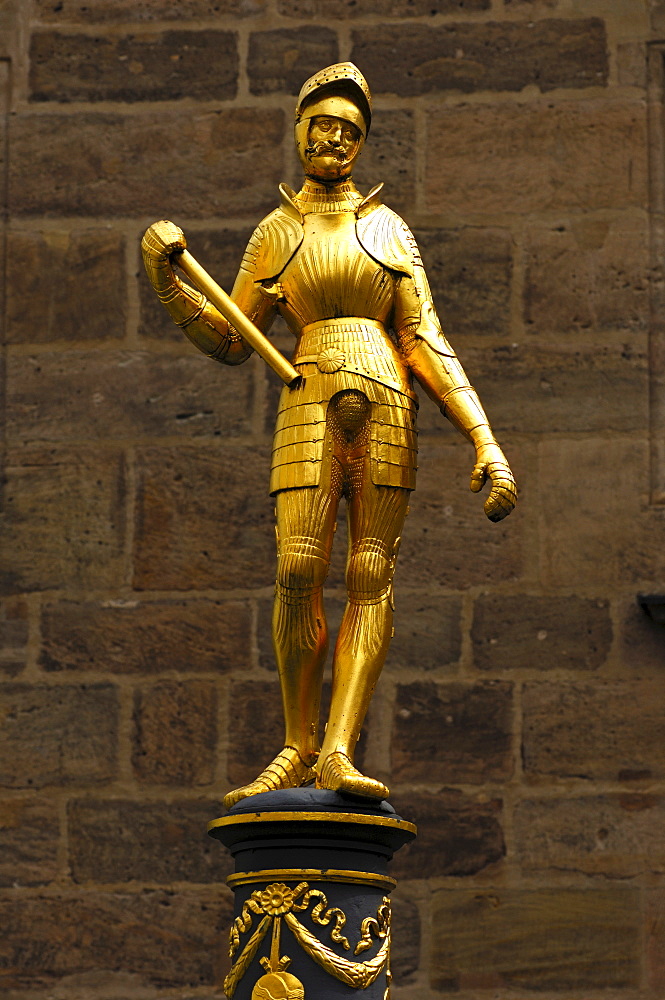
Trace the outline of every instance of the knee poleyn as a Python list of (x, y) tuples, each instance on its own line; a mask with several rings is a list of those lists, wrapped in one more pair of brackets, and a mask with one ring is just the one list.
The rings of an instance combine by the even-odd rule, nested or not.
[(347, 567), (346, 581), (349, 597), (352, 600), (370, 603), (377, 603), (388, 595), (392, 574), (392, 562), (385, 544), (379, 539), (366, 539), (353, 546)]
[(328, 567), (327, 554), (315, 539), (304, 537), (292, 537), (280, 541), (278, 553), (277, 570), (277, 584), (278, 592), (288, 599), (289, 595), (304, 597), (321, 589), (326, 578)]

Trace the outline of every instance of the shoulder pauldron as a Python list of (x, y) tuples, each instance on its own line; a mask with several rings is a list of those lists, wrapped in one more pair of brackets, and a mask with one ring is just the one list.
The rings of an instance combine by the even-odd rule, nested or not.
[(261, 281), (275, 278), (282, 272), (297, 250), (303, 239), (304, 233), (302, 216), (292, 200), (293, 193), (284, 185), (280, 185), (281, 204), (258, 225), (250, 239), (242, 261), (241, 267), (253, 275), (255, 281)]
[(403, 220), (393, 211), (379, 202), (381, 185), (371, 191), (358, 208), (356, 230), (359, 241), (366, 252), (385, 266), (390, 269), (413, 277), (415, 268), (422, 266), (419, 252), (413, 236)]

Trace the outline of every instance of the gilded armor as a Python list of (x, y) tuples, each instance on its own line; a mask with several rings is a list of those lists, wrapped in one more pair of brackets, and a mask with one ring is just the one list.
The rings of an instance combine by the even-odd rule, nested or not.
[[(357, 771), (353, 763), (354, 748), (388, 648), (392, 627), (392, 579), (410, 490), (416, 486), (416, 382), (475, 447), (476, 461), (470, 484), (475, 493), (492, 480), (484, 511), (493, 522), (503, 519), (514, 505), (517, 493), (510, 469), (493, 436), (486, 415), (438, 321), (417, 245), (405, 222), (381, 202), (381, 184), (363, 198), (350, 176), (371, 124), (371, 98), (362, 74), (353, 64), (341, 63), (323, 70), (304, 85), (296, 107), (296, 145), (306, 176), (298, 193), (281, 184), (279, 206), (259, 224), (251, 237), (230, 297), (261, 332), (266, 332), (278, 311), (296, 338), (292, 364), (300, 377), (282, 390), (273, 444), (270, 488), (276, 502), (278, 563), (272, 637), (280, 676), (286, 728), (284, 748), (256, 780), (226, 796), (226, 806), (257, 792), (316, 781), (318, 786), (377, 799), (389, 794), (384, 784)], [(162, 302), (195, 345), (212, 359), (231, 365), (246, 361), (252, 349), (206, 297), (177, 277), (172, 265), (187, 242), (177, 226), (164, 222), (149, 228), (142, 243), (147, 272)], [(348, 506), (347, 606), (335, 647), (331, 709), (322, 746), (319, 741), (319, 702), (328, 638), (322, 594), (329, 563), (338, 505), (343, 496)]]

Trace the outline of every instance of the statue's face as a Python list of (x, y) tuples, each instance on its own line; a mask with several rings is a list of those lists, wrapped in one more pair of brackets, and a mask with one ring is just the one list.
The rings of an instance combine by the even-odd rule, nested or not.
[(318, 180), (331, 181), (341, 179), (350, 175), (363, 144), (363, 137), (359, 128), (347, 120), (329, 115), (318, 115), (303, 122), (301, 126), (307, 127), (306, 145), (297, 139), (298, 151), (307, 175)]

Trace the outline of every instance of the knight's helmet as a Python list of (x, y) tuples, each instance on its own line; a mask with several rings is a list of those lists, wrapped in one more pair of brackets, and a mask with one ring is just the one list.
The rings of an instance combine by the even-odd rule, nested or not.
[(349, 121), (360, 130), (363, 142), (369, 132), (371, 121), (371, 95), (367, 82), (358, 68), (351, 61), (331, 65), (316, 73), (305, 82), (299, 93), (295, 113), (295, 138), (299, 156), (303, 160), (308, 137), (310, 119), (314, 117), (326, 114)]

